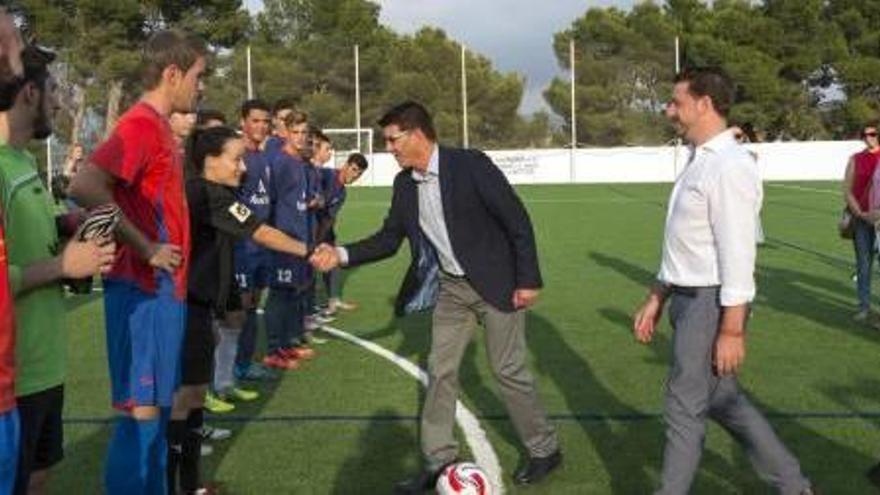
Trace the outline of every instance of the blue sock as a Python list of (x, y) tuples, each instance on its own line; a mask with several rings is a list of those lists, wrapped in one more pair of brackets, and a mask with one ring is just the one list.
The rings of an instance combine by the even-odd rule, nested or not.
[[(165, 443), (157, 437), (163, 436), (162, 419), (158, 418), (150, 420), (137, 420), (129, 416), (117, 417), (114, 433), (109, 446), (105, 467), (105, 486), (108, 495), (166, 495), (164, 459), (167, 454)], [(153, 472), (160, 467), (156, 452), (161, 443), (162, 468), (158, 474)], [(159, 478), (159, 483), (154, 479)]]
[(170, 418), (170, 408), (160, 408), (160, 415), (156, 422), (157, 429), (155, 436), (152, 437), (152, 443), (149, 452), (149, 468), (147, 480), (147, 494), (164, 495), (168, 494), (167, 483), (167, 462), (168, 458), (167, 451), (168, 447), (167, 438), (167, 429)]

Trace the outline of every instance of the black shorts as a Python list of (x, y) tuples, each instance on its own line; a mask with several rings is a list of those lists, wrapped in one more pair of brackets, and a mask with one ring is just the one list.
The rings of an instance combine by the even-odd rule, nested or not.
[(187, 322), (182, 355), (182, 385), (201, 385), (211, 383), (213, 370), (213, 357), (215, 346), (215, 339), (213, 331), (213, 312), (210, 307), (190, 302), (187, 307)]
[(15, 492), (17, 494), (26, 494), (30, 473), (47, 469), (60, 462), (63, 457), (63, 433), (62, 414), (64, 399), (64, 389), (63, 384), (37, 393), (16, 398), (21, 424), (21, 436), (19, 461)]

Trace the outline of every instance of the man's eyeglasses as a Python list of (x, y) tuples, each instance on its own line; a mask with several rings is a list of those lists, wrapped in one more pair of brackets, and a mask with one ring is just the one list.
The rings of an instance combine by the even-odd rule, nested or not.
[(386, 136), (384, 137), (384, 141), (386, 145), (392, 145), (409, 134), (409, 130), (405, 130), (398, 133), (394, 135)]
[(863, 138), (866, 138), (870, 137), (875, 138), (878, 136), (878, 132), (876, 131), (868, 131), (862, 133)]

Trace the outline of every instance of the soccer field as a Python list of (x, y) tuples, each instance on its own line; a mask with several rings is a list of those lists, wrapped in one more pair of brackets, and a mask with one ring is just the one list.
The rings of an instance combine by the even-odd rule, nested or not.
[[(509, 481), (519, 459), (519, 443), (495, 388), (479, 330), (464, 359), (460, 376), (462, 401), (478, 418), (500, 460), (507, 493), (588, 494), (645, 494), (657, 485), (663, 443), (662, 396), (669, 355), (670, 329), (666, 319), (651, 346), (636, 345), (630, 333), (630, 317), (658, 268), (666, 199), (671, 185), (524, 186), (518, 188), (534, 223), (545, 285), (540, 303), (529, 313), (527, 330), (530, 361), (542, 398), (561, 436), (565, 466), (536, 488), (518, 489)], [(767, 183), (763, 219), (767, 241), (758, 254), (758, 292), (741, 381), (818, 487), (828, 494), (873, 493), (863, 474), (880, 456), (880, 331), (851, 322), (855, 299), (851, 244), (837, 237), (835, 225), (841, 204), (838, 184), (831, 183)], [(384, 494), (419, 467), (417, 420), (421, 389), (417, 381), (389, 361), (361, 347), (336, 339), (316, 347), (319, 357), (275, 383), (256, 387), (264, 396), (226, 416), (209, 416), (208, 423), (233, 429), (233, 438), (214, 444), (215, 452), (205, 459), (205, 479), (221, 482), (227, 494)], [(100, 494), (103, 458), (111, 429), (101, 300), (99, 296), (69, 299), (69, 377), (67, 386), (65, 458), (52, 479), (53, 493)], [(406, 244), (394, 259), (345, 272), (344, 297), (361, 306), (331, 324), (425, 367), (431, 318), (425, 314), (393, 319), (391, 304), (410, 257)], [(708, 429), (707, 445), (693, 494), (772, 493), (753, 472), (743, 452), (718, 425)], [(339, 230), (341, 240), (352, 240), (374, 231), (385, 214), (391, 189), (351, 189)]]

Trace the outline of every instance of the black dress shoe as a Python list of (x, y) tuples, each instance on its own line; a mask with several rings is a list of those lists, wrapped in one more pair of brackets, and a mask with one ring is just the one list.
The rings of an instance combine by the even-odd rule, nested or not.
[(529, 458), (526, 464), (514, 474), (514, 483), (520, 485), (534, 484), (540, 481), (544, 478), (551, 472), (561, 465), (562, 461), (562, 452), (558, 450), (548, 456), (544, 457), (537, 457)]
[(423, 470), (417, 475), (412, 478), (400, 482), (395, 485), (394, 490), (394, 495), (411, 495), (420, 494), (434, 490), (436, 486), (439, 477), (445, 468), (457, 461), (453, 461), (444, 465), (436, 470)]

